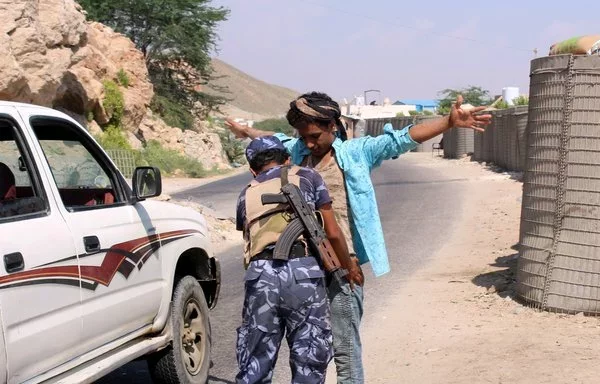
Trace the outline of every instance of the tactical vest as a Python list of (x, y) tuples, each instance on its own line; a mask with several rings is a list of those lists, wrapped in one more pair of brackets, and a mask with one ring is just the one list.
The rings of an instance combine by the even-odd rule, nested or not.
[(244, 230), (244, 238), (245, 242), (244, 251), (244, 264), (247, 268), (251, 258), (263, 251), (269, 245), (274, 245), (288, 225), (287, 204), (267, 205), (263, 205), (261, 201), (261, 195), (268, 193), (280, 193), (281, 186), (286, 182), (286, 173), (288, 182), (300, 186), (300, 177), (296, 174), (301, 167), (295, 166), (291, 166), (288, 171), (287, 167), (282, 167), (281, 172), (282, 174), (280, 178), (275, 178), (264, 182), (252, 181), (247, 189), (245, 194), (246, 224)]

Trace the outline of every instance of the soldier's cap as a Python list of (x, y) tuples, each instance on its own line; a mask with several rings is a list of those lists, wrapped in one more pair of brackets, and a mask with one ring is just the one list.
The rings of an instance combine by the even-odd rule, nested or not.
[(252, 140), (245, 150), (245, 153), (247, 161), (250, 162), (259, 154), (268, 150), (275, 149), (281, 150), (285, 152), (286, 148), (278, 138), (274, 136), (261, 136), (263, 137), (258, 137)]

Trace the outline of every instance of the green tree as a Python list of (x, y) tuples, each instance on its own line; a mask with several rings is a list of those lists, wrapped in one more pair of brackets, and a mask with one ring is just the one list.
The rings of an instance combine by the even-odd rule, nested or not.
[(437, 93), (442, 96), (438, 108), (438, 114), (445, 114), (449, 113), (452, 105), (459, 94), (463, 96), (464, 102), (466, 104), (470, 104), (474, 106), (482, 106), (490, 104), (492, 101), (488, 91), (478, 86), (470, 86), (460, 89), (445, 89)]
[(78, 0), (91, 18), (109, 26), (129, 37), (144, 55), (152, 83), (157, 94), (179, 104), (188, 110), (193, 110), (197, 103), (201, 103), (203, 108), (197, 111), (202, 115), (206, 115), (227, 100), (222, 97), (214, 96), (202, 91), (206, 86), (211, 87), (210, 81), (214, 79), (210, 55), (217, 47), (218, 36), (216, 30), (218, 23), (228, 19), (229, 10), (221, 6), (217, 7), (211, 6), (209, 0)]

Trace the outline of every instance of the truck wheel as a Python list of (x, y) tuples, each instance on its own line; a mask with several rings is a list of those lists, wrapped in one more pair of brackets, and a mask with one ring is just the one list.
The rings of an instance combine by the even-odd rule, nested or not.
[(148, 362), (150, 373), (155, 383), (162, 384), (207, 384), (210, 365), (211, 337), (210, 332), (209, 309), (203, 291), (196, 279), (191, 276), (186, 276), (177, 283), (171, 305), (171, 323), (173, 331), (173, 340), (171, 346), (150, 356)]

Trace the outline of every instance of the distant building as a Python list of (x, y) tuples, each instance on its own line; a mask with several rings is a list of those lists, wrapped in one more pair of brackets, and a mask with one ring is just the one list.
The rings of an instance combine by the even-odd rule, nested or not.
[(403, 99), (395, 102), (394, 105), (406, 105), (415, 106), (417, 112), (429, 111), (435, 114), (439, 105), (439, 101), (434, 99)]
[(399, 114), (408, 116), (410, 111), (415, 111), (415, 105), (392, 105), (388, 97), (385, 98), (382, 105), (373, 104), (365, 105), (363, 96), (356, 96), (353, 101), (349, 103), (345, 98), (340, 104), (342, 114), (348, 117), (359, 119), (390, 118), (395, 117)]

